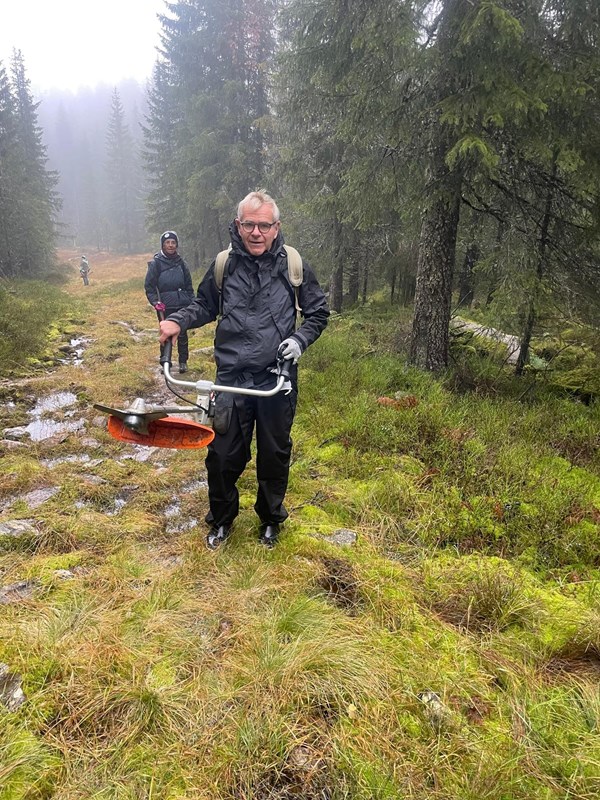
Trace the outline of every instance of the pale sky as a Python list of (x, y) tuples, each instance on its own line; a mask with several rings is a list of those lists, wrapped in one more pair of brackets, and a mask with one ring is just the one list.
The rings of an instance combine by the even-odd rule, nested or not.
[(13, 48), (20, 49), (23, 54), (27, 75), (36, 94), (55, 88), (75, 91), (84, 86), (93, 87), (101, 83), (112, 85), (122, 79), (133, 78), (143, 83), (151, 74), (159, 41), (160, 25), (156, 14), (166, 12), (164, 0), (12, 0), (3, 4), (2, 18), (0, 22), (0, 57), (7, 71)]

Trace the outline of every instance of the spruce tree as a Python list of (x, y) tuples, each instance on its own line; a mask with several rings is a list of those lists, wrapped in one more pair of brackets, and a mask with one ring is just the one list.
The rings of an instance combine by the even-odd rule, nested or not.
[(144, 143), (143, 155), (145, 167), (150, 178), (146, 209), (146, 220), (149, 229), (157, 240), (163, 230), (176, 227), (185, 214), (185, 192), (178, 188), (175, 167), (178, 138), (177, 127), (181, 122), (175, 97), (175, 86), (170, 82), (167, 65), (161, 61), (157, 61), (153, 70), (153, 75), (147, 94), (148, 108), (145, 125), (143, 125)]
[(196, 263), (204, 260), (225, 244), (225, 228), (236, 202), (263, 182), (269, 65), (273, 48), (273, 0), (222, 0), (169, 3), (169, 16), (162, 16), (161, 50), (149, 95), (150, 109), (146, 129), (146, 162), (153, 188), (149, 216), (154, 231), (171, 227), (177, 229)]
[(37, 106), (33, 101), (21, 53), (15, 50), (11, 64), (11, 80), (0, 64), (0, 238), (1, 242), (0, 267), (4, 275), (30, 277), (42, 274), (54, 263), (55, 218), (59, 205), (55, 192), (56, 176), (46, 169), (46, 153), (37, 119)]
[(112, 95), (106, 138), (106, 171), (108, 182), (107, 220), (109, 229), (108, 238), (111, 247), (131, 252), (139, 243), (141, 236), (139, 221), (139, 195), (136, 189), (136, 154), (133, 142), (125, 117), (123, 106), (117, 89), (115, 88)]
[(22, 229), (21, 235), (23, 242), (23, 273), (29, 275), (41, 274), (54, 263), (55, 253), (55, 223), (60, 204), (56, 191), (57, 179), (56, 174), (48, 171), (46, 149), (42, 140), (42, 131), (38, 124), (37, 113), (38, 104), (33, 101), (21, 51), (15, 51), (12, 60), (11, 68), (13, 91), (15, 99), (19, 141), (23, 159), (22, 174), (21, 200), (19, 211)]

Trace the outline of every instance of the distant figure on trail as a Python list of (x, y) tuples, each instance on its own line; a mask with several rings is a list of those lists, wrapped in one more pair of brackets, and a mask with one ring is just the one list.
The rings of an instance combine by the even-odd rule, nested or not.
[(79, 270), (85, 286), (89, 285), (89, 276), (91, 269), (87, 257), (84, 255), (81, 256), (80, 270)]
[[(185, 262), (178, 252), (178, 235), (173, 231), (166, 231), (160, 238), (160, 250), (148, 264), (144, 287), (147, 298), (150, 303), (156, 310), (159, 321), (189, 305), (194, 298), (194, 293), (191, 275)], [(188, 334), (184, 331), (177, 337), (177, 343), (179, 366), (179, 373), (186, 373), (189, 353)]]
[[(231, 250), (226, 262), (214, 260), (201, 282), (194, 302), (160, 323), (162, 343), (180, 336), (182, 331), (203, 326), (219, 318), (214, 341), (218, 384), (262, 390), (273, 387), (272, 368), (278, 357), (291, 361), (291, 392), (262, 397), (220, 392), (215, 397), (214, 439), (209, 445), (206, 461), (209, 503), (207, 546), (214, 551), (226, 540), (239, 510), (239, 493), (236, 484), (251, 457), (251, 443), (256, 430), (256, 454), (257, 491), (254, 508), (259, 519), (259, 541), (269, 549), (276, 544), (282, 524), (289, 515), (284, 505), (292, 450), (291, 430), (297, 401), (297, 362), (301, 355), (319, 336), (327, 324), (329, 313), (325, 296), (310, 266), (301, 259), (299, 276), (291, 275), (289, 262), (297, 251), (286, 250), (280, 227), (280, 214), (275, 201), (263, 191), (249, 193), (238, 205), (237, 216), (230, 226)], [(297, 299), (292, 278), (300, 277)], [(297, 330), (297, 303), (301, 311), (302, 321)]]

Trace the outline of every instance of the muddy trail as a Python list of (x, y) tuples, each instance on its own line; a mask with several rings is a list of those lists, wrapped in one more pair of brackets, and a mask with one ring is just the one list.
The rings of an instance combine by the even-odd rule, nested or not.
[[(475, 549), (439, 548), (434, 540), (470, 520), (487, 522), (486, 507), (494, 510), (493, 534), (547, 538), (547, 520), (556, 520), (551, 539), (581, 545), (585, 529), (595, 558), (598, 520), (596, 467), (568, 466), (518, 439), (490, 466), (484, 406), (446, 395), (426, 376), (410, 376), (398, 365), (391, 384), (389, 358), (348, 360), (350, 353), (372, 353), (370, 338), (348, 351), (345, 340), (360, 333), (354, 320), (332, 320), (322, 353), (317, 343), (302, 365), (303, 394), (293, 431), (294, 453), (287, 498), (290, 514), (277, 547), (268, 550), (258, 542), (254, 464), (240, 478), (240, 513), (226, 545), (214, 552), (205, 547), (207, 492), (203, 451), (141, 448), (112, 439), (94, 403), (123, 408), (136, 398), (175, 404), (160, 374), (156, 316), (142, 292), (147, 256), (91, 258), (90, 286), (84, 286), (76, 271), (78, 253), (62, 253), (73, 268), (68, 291), (74, 303), (49, 366), (0, 383), (0, 796), (4, 798), (217, 800), (417, 797), (425, 799), (598, 797), (598, 585), (596, 560), (584, 571), (535, 574), (526, 565)], [(214, 379), (213, 325), (190, 333), (189, 377)], [(529, 516), (520, 518), (526, 456), (538, 487), (540, 475), (555, 478), (527, 502)], [(513, 407), (494, 406), (494, 442), (511, 438)], [(483, 473), (495, 496), (479, 497), (479, 463), (495, 473), (504, 493)], [(580, 408), (576, 423), (597, 437), (597, 420)], [(545, 407), (523, 431), (547, 427)], [(383, 386), (394, 398), (375, 395), (373, 386)], [(536, 529), (533, 502), (544, 512)], [(483, 425), (470, 419), (481, 408)]]
[[(185, 455), (171, 450), (123, 444), (110, 438), (106, 429), (107, 417), (92, 408), (94, 402), (125, 408), (138, 395), (153, 403), (180, 403), (166, 387), (159, 366), (156, 317), (144, 298), (143, 283), (148, 255), (121, 257), (104, 254), (90, 258), (92, 270), (88, 287), (75, 275), (66, 288), (78, 309), (63, 339), (55, 344), (55, 364), (44, 370), (0, 382), (0, 450), (4, 466), (0, 480), (0, 541), (4, 549), (25, 555), (31, 548), (70, 549), (82, 528), (108, 526), (109, 532), (143, 528), (166, 536), (195, 529), (206, 512), (206, 487), (203, 463), (204, 450)], [(193, 377), (212, 377), (211, 331), (193, 333), (190, 338)], [(0, 580), (0, 597), (7, 594), (7, 577), (18, 585), (24, 576), (18, 574), (21, 558), (15, 558), (15, 573), (6, 562)], [(60, 260), (77, 264), (78, 255), (63, 250)]]

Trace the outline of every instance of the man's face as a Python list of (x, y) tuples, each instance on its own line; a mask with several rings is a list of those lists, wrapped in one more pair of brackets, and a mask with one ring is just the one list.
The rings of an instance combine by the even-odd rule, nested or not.
[[(257, 256), (261, 255), (270, 249), (278, 233), (280, 225), (279, 221), (274, 223), (273, 218), (273, 210), (270, 205), (264, 204), (256, 210), (248, 210), (243, 206), (242, 211), (241, 218), (236, 219), (236, 223), (238, 231), (242, 239), (245, 249), (252, 255)], [(273, 223), (267, 232), (260, 232), (258, 225), (262, 223)], [(255, 223), (251, 231), (246, 231), (242, 223), (247, 223), (248, 228), (250, 223)]]
[(177, 244), (176, 240), (172, 238), (169, 238), (164, 241), (162, 246), (163, 252), (167, 255), (173, 255), (177, 250)]

